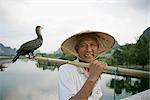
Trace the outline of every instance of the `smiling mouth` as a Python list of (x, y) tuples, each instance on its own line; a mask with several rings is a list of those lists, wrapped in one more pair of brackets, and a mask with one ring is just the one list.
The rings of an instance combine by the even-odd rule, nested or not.
[(88, 58), (90, 58), (94, 56), (93, 54), (88, 53), (87, 52), (84, 56)]

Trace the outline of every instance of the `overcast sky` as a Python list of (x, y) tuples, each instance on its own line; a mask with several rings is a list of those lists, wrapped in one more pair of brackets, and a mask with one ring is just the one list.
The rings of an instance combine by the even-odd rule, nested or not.
[(150, 27), (150, 0), (0, 0), (0, 43), (2, 43), (6, 46), (10, 46), (18, 49), (20, 45), (29, 40), (36, 38), (35, 30), (35, 26), (40, 25), (44, 27), (42, 31), (44, 41), (43, 45), (38, 49), (44, 52), (49, 52), (56, 51), (60, 46), (63, 41), (68, 37), (72, 35), (77, 32), (88, 30), (100, 31), (108, 33), (115, 37), (119, 44), (123, 45), (127, 43), (135, 43), (138, 38), (146, 28)]

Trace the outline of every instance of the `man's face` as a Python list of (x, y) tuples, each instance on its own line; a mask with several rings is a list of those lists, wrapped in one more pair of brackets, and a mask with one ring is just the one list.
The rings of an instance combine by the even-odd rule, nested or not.
[(86, 38), (84, 39), (79, 43), (77, 48), (77, 52), (80, 58), (80, 60), (88, 63), (94, 61), (96, 58), (98, 51), (98, 44), (95, 39), (91, 38)]

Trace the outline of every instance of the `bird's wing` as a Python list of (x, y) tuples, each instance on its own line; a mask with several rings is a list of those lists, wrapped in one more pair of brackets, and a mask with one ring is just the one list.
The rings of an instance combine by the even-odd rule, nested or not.
[(38, 39), (34, 39), (36, 40), (32, 40), (27, 42), (23, 44), (22, 44), (20, 48), (17, 52), (19, 52), (23, 50), (25, 51), (29, 51), (34, 50), (38, 48), (42, 45), (42, 40)]

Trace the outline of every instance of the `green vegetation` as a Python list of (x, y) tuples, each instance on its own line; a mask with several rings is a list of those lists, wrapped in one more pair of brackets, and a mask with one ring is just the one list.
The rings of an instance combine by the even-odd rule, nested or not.
[(0, 60), (8, 60), (13, 58), (15, 56), (9, 55), (11, 56), (0, 56)]
[[(53, 52), (53, 53), (48, 54), (44, 53), (40, 53), (36, 55), (39, 56), (51, 58), (57, 58), (65, 60), (69, 60), (72, 61), (76, 59), (76, 57), (72, 55), (66, 55), (62, 53)], [(52, 63), (46, 61), (42, 61), (38, 60), (37, 66), (38, 68), (42, 68), (44, 70), (48, 69), (53, 70), (55, 70), (57, 67), (57, 70), (60, 66), (60, 64)]]
[(132, 95), (146, 90), (150, 88), (149, 84), (149, 80), (145, 79), (140, 79), (132, 80), (130, 77), (126, 76), (126, 77), (121, 78), (123, 79), (114, 79), (114, 78), (109, 82), (111, 83), (106, 85), (109, 87), (115, 89), (115, 92), (117, 95), (122, 94), (123, 90), (125, 90), (127, 92), (132, 94)]
[(60, 65), (58, 64), (54, 64), (49, 62), (43, 61), (38, 60), (37, 64), (36, 65), (37, 67), (43, 70), (50, 70), (54, 71), (54, 70), (59, 68)]
[(68, 60), (72, 61), (76, 59), (76, 57), (72, 55), (68, 55), (67, 53), (67, 55), (62, 53), (63, 52), (57, 53), (59, 52), (54, 52), (52, 53), (48, 53), (50, 54), (44, 53), (39, 53), (35, 55), (38, 56), (39, 56), (53, 58), (57, 58), (61, 59)]
[(127, 66), (132, 65), (142, 65), (144, 68), (144, 66), (149, 64), (149, 47), (144, 45), (136, 44), (126, 44), (126, 45), (119, 47), (121, 48), (116, 49), (114, 53), (113, 52), (113, 57), (115, 60), (118, 66), (119, 65), (129, 65)]
[(114, 60), (115, 60), (117, 65), (128, 65), (126, 66), (133, 65), (139, 65), (143, 66), (143, 69), (147, 64), (147, 67), (150, 63), (150, 58), (149, 60), (150, 54), (150, 27), (146, 29), (140, 37), (138, 41), (137, 39), (137, 43), (133, 44), (127, 44), (116, 49), (112, 56), (113, 56)]

